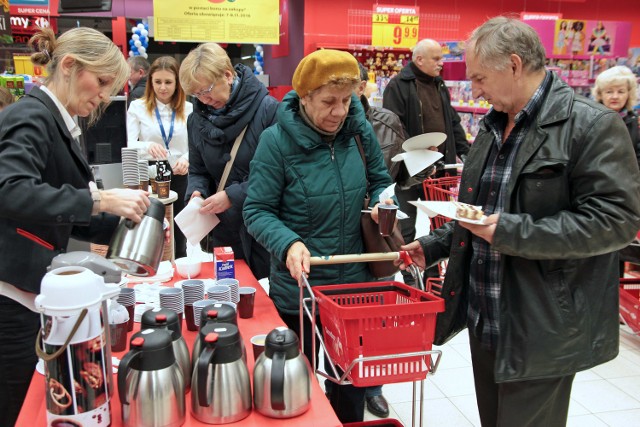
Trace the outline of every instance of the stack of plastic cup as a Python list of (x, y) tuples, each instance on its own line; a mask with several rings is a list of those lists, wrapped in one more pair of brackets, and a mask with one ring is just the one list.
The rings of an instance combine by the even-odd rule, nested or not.
[(193, 331), (198, 330), (197, 325), (194, 320), (194, 309), (193, 304), (197, 301), (204, 299), (204, 282), (201, 280), (190, 279), (182, 281), (182, 287), (184, 298), (184, 310), (187, 327), (188, 330)]
[(217, 301), (232, 301), (232, 297), (231, 288), (225, 285), (214, 285), (207, 288), (207, 296), (210, 302)]
[(140, 182), (140, 173), (138, 164), (139, 156), (138, 149), (125, 147), (121, 149), (122, 160), (123, 182), (125, 187), (138, 189)]
[(184, 294), (182, 288), (174, 288), (168, 287), (160, 290), (159, 294), (160, 300), (160, 306), (163, 308), (169, 309), (177, 313), (180, 318), (182, 313), (184, 312)]
[(134, 316), (136, 299), (135, 298), (135, 290), (132, 288), (120, 288), (120, 292), (117, 298), (117, 302), (122, 305), (126, 308), (129, 314), (129, 318), (127, 326), (127, 331), (133, 331)]
[(227, 300), (232, 302), (236, 304), (239, 302), (239, 282), (237, 279), (227, 278), (223, 279), (217, 280), (217, 285), (222, 285), (229, 286), (231, 290), (231, 299)]
[(212, 301), (207, 299), (203, 299), (201, 300), (195, 301), (192, 306), (193, 306), (194, 320), (195, 325), (199, 328), (201, 320), (202, 309), (212, 304)]

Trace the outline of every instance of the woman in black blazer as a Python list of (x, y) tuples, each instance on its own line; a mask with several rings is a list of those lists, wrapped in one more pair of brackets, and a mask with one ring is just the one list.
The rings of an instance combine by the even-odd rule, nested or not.
[[(40, 292), (40, 283), (53, 257), (65, 251), (70, 237), (107, 245), (120, 216), (139, 222), (150, 203), (146, 192), (122, 189), (99, 191), (93, 183), (93, 176), (76, 139), (81, 133), (74, 119), (75, 115), (95, 120), (113, 95), (122, 89), (129, 75), (129, 68), (120, 50), (106, 37), (93, 29), (75, 28), (56, 38), (51, 29), (42, 29), (29, 41), (35, 51), (31, 58), (36, 65), (47, 65), (48, 76), (41, 87), (36, 87), (18, 102), (7, 107), (0, 114), (0, 281), (3, 286), (12, 286), (33, 297)], [(11, 299), (0, 296), (0, 421), (3, 426), (14, 426), (37, 362), (34, 346), (39, 325), (39, 315)]]

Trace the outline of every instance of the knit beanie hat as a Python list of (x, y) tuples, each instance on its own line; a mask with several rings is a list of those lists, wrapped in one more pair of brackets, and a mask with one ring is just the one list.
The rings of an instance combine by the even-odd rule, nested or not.
[(310, 92), (324, 85), (333, 79), (345, 78), (360, 81), (360, 72), (357, 61), (352, 54), (343, 51), (327, 49), (322, 49), (314, 52), (303, 58), (298, 65), (294, 73), (292, 80), (292, 86), (300, 98), (304, 97)]

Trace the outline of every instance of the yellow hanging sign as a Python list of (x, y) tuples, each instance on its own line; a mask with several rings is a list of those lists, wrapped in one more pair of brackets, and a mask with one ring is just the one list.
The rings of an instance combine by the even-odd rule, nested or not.
[(405, 6), (374, 5), (372, 16), (372, 45), (377, 47), (412, 48), (418, 42), (419, 34), (419, 7)]
[(154, 0), (154, 40), (159, 41), (175, 41), (202, 42), (279, 44), (279, 0), (182, 0), (178, 2), (166, 0)]

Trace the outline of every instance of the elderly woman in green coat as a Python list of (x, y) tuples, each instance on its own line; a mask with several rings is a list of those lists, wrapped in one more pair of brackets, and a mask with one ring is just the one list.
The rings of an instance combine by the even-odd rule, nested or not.
[[(299, 333), (299, 298), (298, 283), (302, 274), (307, 274), (311, 285), (366, 282), (373, 279), (364, 263), (310, 267), (310, 256), (363, 253), (363, 245), (360, 227), (361, 210), (367, 187), (368, 174), (371, 200), (377, 202), (382, 191), (391, 183), (380, 148), (371, 126), (367, 121), (361, 104), (353, 91), (361, 79), (357, 61), (349, 53), (333, 50), (319, 50), (303, 58), (295, 71), (292, 82), (294, 90), (285, 96), (277, 112), (277, 124), (264, 131), (251, 164), (248, 191), (243, 213), (248, 232), (271, 253), (270, 296), (284, 321), (292, 329)], [(362, 421), (364, 408), (364, 389), (350, 386), (333, 386), (331, 394), (331, 403), (342, 422)], [(311, 360), (311, 332), (305, 326), (305, 352)], [(366, 170), (356, 142), (356, 136), (362, 142), (367, 162)], [(377, 222), (377, 207), (373, 202), (373, 217)]]

